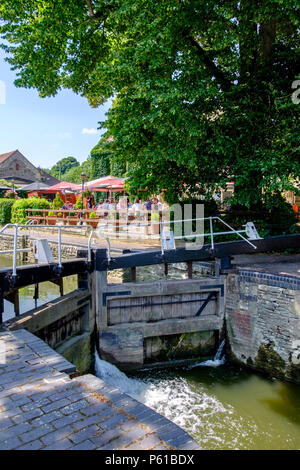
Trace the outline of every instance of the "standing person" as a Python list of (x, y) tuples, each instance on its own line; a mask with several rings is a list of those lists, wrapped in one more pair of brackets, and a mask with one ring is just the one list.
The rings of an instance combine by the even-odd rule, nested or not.
[(151, 211), (152, 206), (152, 202), (150, 197), (148, 197), (148, 198), (144, 204), (145, 208), (149, 211)]
[(116, 209), (116, 205), (113, 199), (111, 199), (109, 203), (109, 210), (114, 210)]
[(102, 207), (103, 209), (107, 210), (109, 207), (109, 201), (106, 199), (103, 204)]
[[(109, 200), (106, 199), (103, 204), (102, 207), (103, 210), (108, 211), (109, 207)], [(103, 216), (106, 217), (108, 214), (108, 212), (103, 212)]]
[(159, 210), (158, 205), (159, 205), (159, 201), (157, 197), (156, 196), (153, 200), (152, 210), (156, 210), (155, 211)]
[(150, 197), (148, 197), (144, 205), (144, 206), (148, 212), (148, 214), (146, 214), (146, 220), (148, 220), (148, 223), (151, 219), (151, 216), (152, 202)]
[(139, 198), (136, 198), (133, 205), (132, 206), (133, 211), (134, 209), (134, 213), (135, 217), (139, 217), (140, 215), (140, 211), (144, 210), (143, 209), (143, 205), (140, 202)]

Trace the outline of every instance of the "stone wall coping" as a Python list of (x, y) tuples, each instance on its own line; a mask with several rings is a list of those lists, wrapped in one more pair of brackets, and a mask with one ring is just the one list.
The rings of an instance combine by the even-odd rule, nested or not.
[(261, 281), (266, 284), (272, 286), (285, 288), (293, 290), (300, 290), (300, 278), (290, 275), (285, 275), (278, 273), (279, 274), (273, 273), (268, 273), (264, 271), (260, 271), (248, 269), (238, 269), (237, 274), (247, 282), (256, 282)]

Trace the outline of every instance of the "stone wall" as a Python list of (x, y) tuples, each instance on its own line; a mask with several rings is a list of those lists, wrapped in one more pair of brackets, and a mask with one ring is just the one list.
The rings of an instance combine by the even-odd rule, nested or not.
[(40, 171), (32, 164), (26, 159), (22, 153), (17, 150), (14, 152), (0, 164), (0, 179), (9, 177), (14, 178), (17, 182), (19, 178), (24, 179), (30, 181), (41, 181), (41, 176)]
[(250, 270), (239, 270), (235, 273), (229, 274), (227, 279), (226, 300), (226, 323), (230, 358), (269, 375), (300, 383), (300, 279), (290, 276), (284, 276), (254, 271)]

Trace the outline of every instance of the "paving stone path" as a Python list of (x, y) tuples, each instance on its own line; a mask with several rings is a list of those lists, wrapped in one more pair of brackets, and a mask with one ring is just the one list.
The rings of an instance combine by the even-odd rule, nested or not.
[(173, 423), (117, 389), (92, 375), (76, 376), (76, 367), (54, 351), (43, 341), (23, 329), (17, 331), (0, 333), (0, 450), (99, 450), (165, 450), (178, 449), (195, 450), (200, 448), (189, 435)]

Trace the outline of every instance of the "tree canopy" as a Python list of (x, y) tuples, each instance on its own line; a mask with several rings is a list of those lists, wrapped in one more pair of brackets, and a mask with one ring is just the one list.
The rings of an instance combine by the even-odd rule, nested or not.
[(92, 176), (95, 178), (103, 176), (110, 175), (121, 177), (125, 175), (126, 171), (126, 165), (124, 161), (120, 161), (116, 158), (114, 153), (112, 149), (113, 145), (113, 140), (104, 136), (100, 140), (96, 146), (92, 149), (91, 154), (91, 164)]
[(92, 167), (92, 163), (91, 158), (88, 158), (87, 160), (83, 162), (80, 166), (75, 166), (69, 169), (64, 175), (64, 179), (67, 181), (77, 183), (81, 183), (82, 179), (81, 174), (84, 172), (86, 175), (87, 180), (88, 180), (93, 178)]
[(51, 175), (57, 178), (61, 178), (62, 177), (72, 168), (80, 167), (79, 166), (80, 164), (75, 157), (70, 156), (62, 159), (57, 162), (49, 171)]
[(113, 96), (114, 102), (102, 126), (114, 139), (110, 146), (116, 161), (126, 163), (132, 189), (138, 189), (142, 185), (155, 192), (166, 189), (167, 199), (172, 201), (181, 195), (183, 186), (193, 192), (207, 191), (234, 179), (239, 201), (249, 206), (257, 204), (271, 192), (279, 194), (282, 190), (291, 188), (293, 178), (300, 176), (299, 136), (300, 107), (292, 101), (292, 84), (299, 77), (300, 49), (299, 35), (300, 21), (298, 2), (294, 0), (227, 0), (211, 1), (189, 0), (35, 0), (2, 0), (0, 6), (1, 32), (10, 64), (17, 73), (16, 86), (35, 87), (42, 97), (54, 95), (64, 86), (86, 97), (92, 106), (98, 106)]

